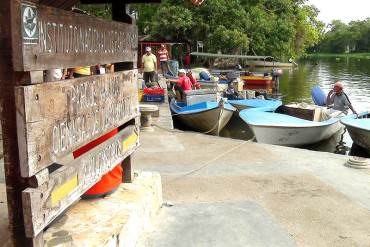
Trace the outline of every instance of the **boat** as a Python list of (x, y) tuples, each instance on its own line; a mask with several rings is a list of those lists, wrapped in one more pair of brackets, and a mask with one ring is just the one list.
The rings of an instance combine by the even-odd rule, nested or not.
[(281, 100), (269, 99), (245, 99), (241, 100), (228, 100), (228, 104), (229, 103), (239, 111), (250, 108), (259, 108), (264, 107), (275, 108), (275, 109), (282, 105), (282, 101)]
[(301, 118), (296, 114), (295, 116), (279, 113), (278, 114), (274, 108), (265, 107), (267, 108), (254, 108), (241, 111), (239, 115), (244, 122), (248, 124), (255, 136), (257, 142), (269, 144), (296, 147), (303, 146), (319, 142), (329, 138), (342, 129), (342, 125), (340, 123), (339, 118), (331, 118), (324, 121), (319, 121), (322, 119), (317, 119), (314, 121)]
[(247, 89), (247, 85), (271, 85), (273, 82), (273, 78), (271, 75), (267, 74), (258, 74), (252, 73), (246, 72), (248, 73), (241, 73), (240, 79), (241, 78), (244, 82), (244, 88)]
[(351, 115), (348, 116), (341, 119), (341, 123), (346, 127), (354, 143), (362, 147), (370, 154), (370, 111), (365, 112), (361, 113), (357, 116), (355, 114)]
[(233, 114), (236, 110), (233, 106), (226, 102), (222, 100), (218, 102), (212, 101), (203, 102), (191, 105), (187, 105), (181, 102), (178, 102), (173, 98), (170, 103), (170, 108), (173, 114), (173, 118), (178, 119), (182, 123), (193, 130), (207, 134), (219, 135), (220, 131), (224, 128), (231, 118)]

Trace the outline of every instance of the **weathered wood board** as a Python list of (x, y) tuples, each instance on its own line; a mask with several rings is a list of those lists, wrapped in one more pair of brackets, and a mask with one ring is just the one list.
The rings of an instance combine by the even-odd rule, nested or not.
[(17, 26), (13, 32), (21, 33), (21, 40), (16, 40), (18, 48), (21, 41), (21, 49), (13, 49), (13, 64), (16, 71), (21, 71), (44, 70), (55, 68), (70, 68), (82, 66), (90, 66), (98, 64), (106, 64), (118, 62), (137, 62), (138, 33), (136, 25), (133, 25), (117, 22), (108, 21), (90, 16), (67, 11), (38, 4), (27, 3), (22, 1), (20, 4), (19, 18), (16, 18)]
[(92, 141), (106, 133), (118, 127), (139, 115), (138, 104), (137, 77), (137, 69), (109, 74), (85, 77), (62, 81), (17, 87), (15, 91), (16, 99), (18, 139), (21, 170), (21, 176), (26, 177), (32, 176), (44, 168), (55, 162), (61, 162), (65, 156), (69, 155), (78, 148)]
[(33, 237), (38, 234), (59, 215), (93, 185), (100, 180), (101, 177), (113, 168), (136, 150), (139, 145), (138, 127), (131, 125), (122, 130), (116, 135), (76, 159), (50, 174), (48, 182), (36, 188), (29, 188), (23, 191), (22, 196), (26, 234), (29, 237)]

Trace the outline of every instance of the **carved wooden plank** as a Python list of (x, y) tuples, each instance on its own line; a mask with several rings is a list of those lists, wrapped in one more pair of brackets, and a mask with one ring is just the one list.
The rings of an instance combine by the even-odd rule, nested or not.
[(138, 128), (135, 126), (129, 126), (122, 130), (115, 136), (64, 166), (50, 174), (49, 182), (37, 188), (29, 188), (23, 191), (22, 196), (24, 214), (24, 218), (27, 236), (32, 237), (38, 234), (69, 206), (73, 203), (105, 174), (113, 168), (136, 150), (139, 145)]
[(137, 83), (137, 70), (79, 78), (70, 80), (17, 87), (16, 92), (17, 120), (19, 151), (21, 166), (21, 176), (28, 177), (36, 174), (37, 172), (55, 162), (61, 162), (65, 156), (91, 141), (116, 128), (139, 115), (138, 106)]
[(18, 32), (22, 34), (22, 41), (16, 39), (14, 42), (22, 44), (20, 49), (13, 50), (14, 62), (15, 70), (20, 71), (45, 70), (53, 68), (69, 68), (81, 66), (89, 66), (99, 64), (105, 64), (119, 62), (133, 62), (137, 61), (138, 34), (136, 25), (132, 25), (118, 22), (108, 21), (90, 16), (75, 13), (38, 4), (21, 2), (21, 9), (18, 14), (20, 15)]

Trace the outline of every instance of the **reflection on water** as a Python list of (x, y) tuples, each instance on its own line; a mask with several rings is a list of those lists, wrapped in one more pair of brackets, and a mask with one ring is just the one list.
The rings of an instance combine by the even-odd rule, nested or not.
[(284, 70), (284, 74), (281, 79), (280, 90), (286, 96), (284, 99), (284, 103), (299, 101), (312, 102), (310, 91), (313, 86), (318, 85), (326, 92), (332, 89), (332, 85), (338, 80), (342, 81), (345, 88), (345, 91), (350, 98), (355, 108), (358, 111), (370, 109), (370, 60), (366, 59), (359, 60), (357, 59), (342, 59), (338, 60), (330, 58), (312, 62), (308, 61), (300, 63), (300, 66), (296, 69)]
[[(280, 94), (284, 95), (283, 103), (300, 102), (312, 103), (311, 92), (312, 87), (318, 85), (327, 93), (331, 90), (334, 83), (339, 80), (342, 82), (345, 88), (344, 90), (349, 97), (355, 109), (359, 112), (366, 110), (370, 110), (370, 60), (366, 59), (356, 59), (342, 58), (338, 60), (334, 58), (330, 58), (313, 61), (302, 61), (298, 68), (285, 70), (280, 82)], [(222, 136), (240, 139), (251, 139), (253, 135), (247, 125), (236, 117), (234, 117), (222, 133)], [(331, 152), (338, 150), (338, 144), (341, 140), (342, 133), (338, 133), (329, 139), (317, 144), (311, 145), (305, 148), (312, 150)], [(344, 142), (346, 147), (351, 148), (352, 142), (350, 136), (346, 133), (342, 141)], [(358, 152), (359, 148), (355, 146), (350, 153), (351, 155), (369, 156), (364, 152)]]

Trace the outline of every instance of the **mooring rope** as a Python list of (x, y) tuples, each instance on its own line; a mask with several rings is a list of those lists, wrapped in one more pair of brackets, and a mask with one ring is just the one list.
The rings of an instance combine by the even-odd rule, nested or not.
[(239, 144), (222, 153), (218, 155), (212, 159), (202, 163), (199, 167), (183, 174), (179, 175), (174, 178), (170, 180), (168, 180), (168, 182), (172, 182), (184, 177), (188, 176), (197, 172), (207, 167), (213, 163), (211, 162), (213, 162), (226, 155), (232, 152), (238, 148), (242, 146), (247, 143), (249, 142), (247, 141), (241, 141), (243, 142)]

